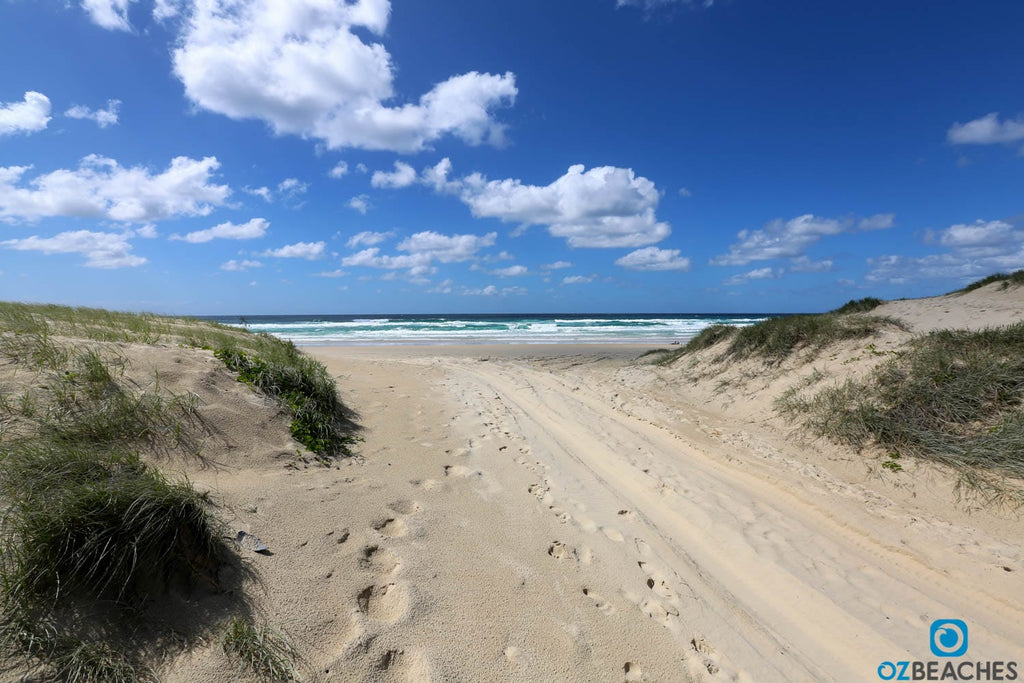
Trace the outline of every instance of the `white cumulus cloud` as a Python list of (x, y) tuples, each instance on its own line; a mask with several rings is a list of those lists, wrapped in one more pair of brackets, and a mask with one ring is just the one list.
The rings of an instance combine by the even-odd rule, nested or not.
[(998, 113), (994, 112), (963, 124), (956, 122), (947, 133), (947, 139), (953, 144), (989, 144), (1012, 143), (1024, 140), (1024, 116), (1020, 116), (1015, 120), (1000, 120)]
[(594, 276), (587, 276), (578, 275), (574, 276), (568, 276), (563, 278), (562, 283), (563, 285), (584, 284), (592, 282), (595, 279)]
[(339, 179), (343, 177), (349, 173), (349, 165), (344, 161), (339, 161), (328, 173), (329, 177)]
[(1024, 231), (1003, 220), (979, 220), (968, 224), (955, 224), (940, 231), (930, 231), (925, 234), (925, 242), (946, 248), (945, 252), (914, 257), (890, 254), (868, 259), (869, 270), (865, 279), (870, 282), (883, 282), (895, 284), (928, 279), (964, 281), (983, 277), (999, 271), (1010, 271), (1024, 268)]
[(435, 270), (433, 263), (451, 263), (468, 261), (476, 258), (479, 251), (495, 243), (497, 235), (493, 232), (485, 235), (463, 234), (445, 235), (432, 231), (425, 231), (414, 234), (403, 240), (396, 246), (397, 250), (405, 253), (394, 255), (381, 254), (380, 249), (376, 247), (365, 249), (342, 259), (342, 266), (348, 267), (357, 266), (379, 268), (392, 270), (407, 269), (413, 277), (421, 277)]
[(50, 119), (51, 104), (49, 98), (44, 94), (33, 91), (24, 92), (23, 101), (19, 102), (0, 103), (0, 135), (37, 132), (45, 129)]
[(493, 270), (492, 273), (500, 277), (516, 277), (526, 275), (530, 272), (527, 267), (522, 265), (514, 265), (503, 268)]
[(294, 134), (319, 140), (332, 149), (348, 147), (405, 152), (420, 151), (445, 135), (453, 135), (471, 144), (501, 144), (505, 128), (492, 117), (495, 109), (512, 103), (517, 93), (514, 74), (495, 75), (473, 71), (445, 79), (414, 102), (390, 104), (395, 100), (393, 60), (384, 45), (364, 36), (384, 36), (392, 9), (389, 0), (356, 0), (352, 2), (330, 2), (326, 0), (195, 0), (187, 17), (173, 57), (175, 75), (183, 82), (187, 97), (199, 107), (237, 119), (258, 119), (267, 122), (277, 134)]
[(355, 248), (359, 246), (374, 246), (388, 240), (395, 235), (393, 231), (384, 232), (362, 231), (351, 237), (346, 243), (349, 248)]
[(133, 254), (129, 238), (133, 235), (130, 231), (122, 233), (109, 233), (84, 230), (63, 232), (48, 238), (33, 236), (27, 238), (7, 240), (0, 243), (5, 248), (26, 251), (38, 251), (45, 254), (66, 253), (78, 253), (84, 255), (87, 259), (84, 265), (88, 267), (112, 269), (126, 267), (136, 267), (146, 263), (148, 259)]
[(571, 247), (640, 247), (657, 242), (668, 236), (671, 230), (667, 223), (658, 221), (655, 212), (661, 196), (652, 181), (634, 174), (632, 169), (604, 166), (585, 170), (584, 165), (573, 165), (565, 174), (546, 186), (529, 185), (518, 179), (489, 180), (478, 172), (453, 181), (447, 178), (452, 166), (447, 158), (437, 165), (424, 171), (420, 179), (438, 191), (456, 194), (477, 217), (492, 217), (522, 225), (545, 225), (552, 236), (565, 238)]
[(401, 161), (396, 161), (394, 165), (395, 170), (391, 172), (379, 171), (375, 171), (371, 178), (371, 186), (378, 188), (401, 188), (409, 186), (417, 181), (417, 173), (413, 167)]
[(364, 215), (365, 215), (370, 207), (368, 194), (361, 194), (351, 198), (347, 204), (347, 206), (355, 210)]
[(648, 271), (688, 271), (690, 267), (690, 259), (680, 255), (680, 249), (660, 249), (656, 247), (647, 247), (632, 252), (616, 260), (614, 264), (631, 270)]
[(18, 166), (0, 167), (0, 220), (34, 220), (47, 217), (69, 217), (104, 218), (119, 221), (147, 223), (176, 216), (192, 216), (207, 215), (217, 206), (223, 205), (231, 191), (226, 185), (212, 185), (211, 176), (220, 165), (215, 156), (197, 160), (186, 157), (175, 157), (165, 171), (156, 174), (142, 167), (123, 168), (113, 159), (91, 154), (84, 158), (76, 170), (61, 169), (26, 180), (24, 178), (30, 167)]
[(856, 221), (850, 218), (835, 219), (806, 214), (787, 220), (777, 219), (768, 223), (761, 230), (742, 230), (738, 234), (739, 241), (729, 247), (729, 253), (711, 259), (711, 265), (745, 265), (753, 261), (786, 258), (796, 259), (805, 255), (805, 251), (823, 237), (848, 232), (885, 229), (894, 226), (894, 216), (890, 214), (879, 214)]
[(131, 25), (128, 18), (128, 8), (137, 0), (81, 0), (81, 5), (94, 23), (108, 30), (114, 30), (131, 31)]
[(269, 226), (269, 222), (262, 218), (253, 218), (245, 223), (239, 224), (225, 222), (208, 229), (188, 233), (180, 237), (175, 235), (170, 239), (179, 239), (193, 244), (204, 243), (217, 239), (232, 239), (236, 240), (249, 239), (255, 239), (264, 237)]
[(266, 251), (262, 255), (267, 257), (282, 258), (298, 258), (310, 260), (315, 260), (323, 257), (326, 247), (326, 243), (322, 241), (316, 242), (301, 242)]
[(777, 271), (770, 267), (757, 269), (741, 274), (735, 275), (727, 279), (723, 284), (727, 286), (733, 286), (743, 284), (753, 280), (760, 280), (776, 278), (781, 275), (781, 271)]
[(224, 271), (241, 272), (249, 269), (262, 267), (262, 263), (255, 260), (237, 260), (233, 259), (226, 262), (220, 266)]
[(107, 105), (106, 109), (99, 109), (93, 110), (83, 105), (75, 105), (65, 111), (64, 115), (69, 118), (94, 121), (101, 129), (118, 123), (119, 110), (121, 102), (115, 99), (107, 100)]

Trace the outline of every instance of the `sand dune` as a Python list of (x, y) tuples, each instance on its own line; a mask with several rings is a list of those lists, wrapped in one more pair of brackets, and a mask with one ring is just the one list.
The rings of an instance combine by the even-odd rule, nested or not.
[[(813, 372), (835, 380), (865, 372), (878, 357), (904, 343), (913, 332), (892, 330), (870, 343), (847, 343), (769, 369), (755, 360), (717, 366), (706, 356), (664, 367), (635, 362), (644, 348), (620, 346), (335, 347), (307, 349), (326, 364), (365, 428), (357, 456), (328, 466), (298, 464), (280, 408), (241, 385), (206, 351), (141, 346), (126, 348), (139, 383), (156, 376), (171, 391), (196, 393), (208, 432), (203, 462), (160, 462), (212, 492), (229, 527), (257, 536), (271, 551), (265, 554), (243, 551), (258, 580), (248, 588), (256, 616), (282, 630), (298, 645), (308, 681), (875, 681), (882, 661), (929, 660), (929, 627), (936, 618), (957, 618), (970, 625), (970, 660), (1024, 660), (1024, 546), (1019, 515), (955, 499), (952, 475), (934, 466), (908, 463), (902, 473), (879, 469), (876, 458), (812, 439), (772, 411), (772, 400)], [(965, 296), (886, 304), (879, 312), (902, 317), (917, 331), (942, 310), (946, 326), (979, 326), (990, 313), (997, 322), (1013, 320), (1024, 307), (1019, 292), (989, 288)], [(163, 681), (231, 681), (240, 675), (212, 637), (156, 667)], [(205, 608), (197, 599), (180, 605), (184, 613)]]

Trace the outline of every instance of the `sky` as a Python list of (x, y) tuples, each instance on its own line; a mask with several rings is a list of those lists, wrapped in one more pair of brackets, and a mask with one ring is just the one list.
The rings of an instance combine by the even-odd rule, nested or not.
[(527, 0), (511, 3), (471, 0), (0, 0), (0, 299), (182, 314), (555, 313), (816, 312), (862, 297), (900, 298), (943, 294), (981, 277), (1024, 267), (1024, 3), (981, 0), (922, 2), (799, 0)]

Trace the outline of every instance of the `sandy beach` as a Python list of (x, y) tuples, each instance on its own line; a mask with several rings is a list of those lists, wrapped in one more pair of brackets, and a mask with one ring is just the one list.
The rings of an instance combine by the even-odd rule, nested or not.
[[(324, 680), (456, 680), (839, 681), (874, 680), (880, 662), (929, 659), (928, 626), (936, 618), (959, 618), (970, 624), (972, 660), (1020, 660), (1024, 641), (1024, 547), (1018, 515), (954, 500), (952, 475), (923, 464), (898, 473), (883, 471), (868, 459), (800, 433), (765, 407), (776, 388), (768, 377), (723, 392), (680, 380), (684, 368), (636, 364), (641, 347), (533, 346), (310, 347), (306, 350), (327, 365), (365, 428), (358, 456), (329, 469), (193, 472), (193, 480), (216, 489), (238, 517), (232, 523), (263, 538), (275, 555), (251, 557), (262, 581), (261, 611), (300, 643), (308, 668)], [(168, 680), (203, 680), (232, 674), (212, 647), (178, 661)], [(816, 367), (847, 368), (856, 348), (837, 350)], [(794, 373), (775, 373), (790, 383)]]
[[(225, 622), (235, 614), (269, 626), (296, 645), (303, 681), (857, 681), (878, 680), (885, 662), (933, 661), (930, 630), (937, 619), (961, 619), (969, 628), (968, 662), (1018, 662), (1024, 658), (1024, 549), (1019, 513), (959, 486), (956, 471), (910, 456), (887, 468), (884, 450), (870, 446), (858, 451), (811, 435), (793, 414), (780, 413), (777, 400), (861, 377), (929, 328), (977, 328), (1020, 320), (1024, 288), (995, 284), (967, 294), (884, 304), (876, 311), (899, 318), (873, 334), (767, 362), (762, 356), (723, 361), (721, 343), (661, 365), (648, 345), (309, 346), (303, 350), (322, 363), (361, 428), (351, 456), (319, 461), (290, 436), (291, 413), (280, 402), (246, 385), (209, 347), (163, 342), (61, 341), (90, 345), (118, 363), (118, 384), (127, 391), (187, 399), (194, 453), (146, 447), (142, 457), (173, 479), (186, 478), (212, 502), (226, 540), (244, 531), (268, 547), (234, 546), (242, 560), (221, 565), (216, 582), (192, 581), (157, 594), (158, 610), (132, 628), (151, 629), (133, 649), (161, 680), (175, 682), (253, 680), (221, 646)], [(4, 363), (0, 382), (25, 392), (15, 405), (29, 405), (34, 382), (74, 381)], [(168, 326), (167, 341), (187, 334)]]

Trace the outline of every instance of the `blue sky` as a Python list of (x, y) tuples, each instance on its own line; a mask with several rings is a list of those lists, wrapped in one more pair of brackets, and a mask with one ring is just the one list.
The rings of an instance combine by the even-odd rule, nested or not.
[(0, 271), (0, 298), (191, 314), (466, 312), (776, 312), (824, 310), (861, 296), (910, 297), (942, 293), (989, 274), (1024, 267), (1024, 2), (892, 2), (613, 0), (424, 3), (399, 0), (0, 0)]

